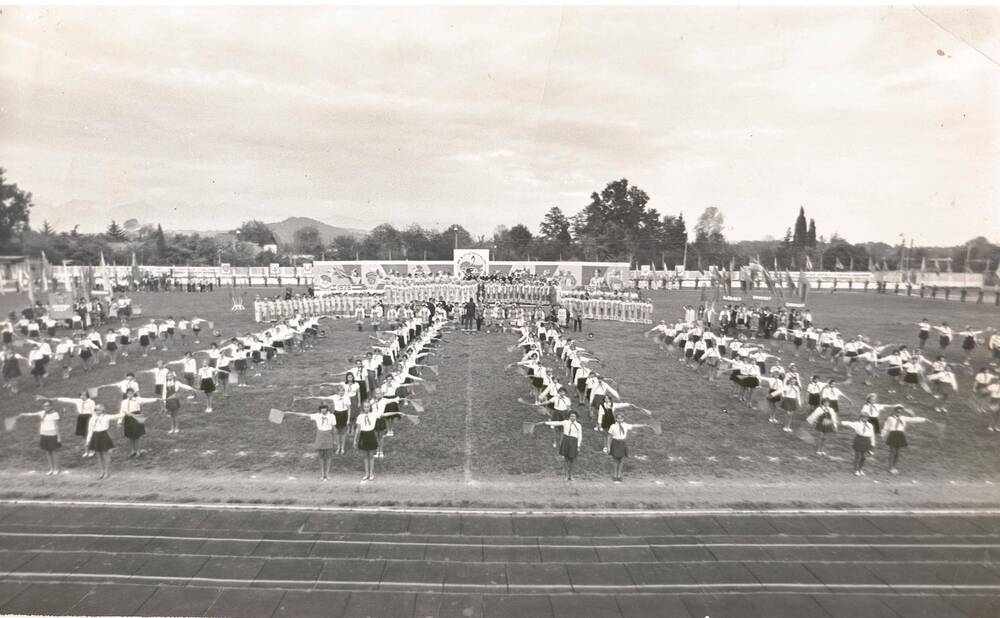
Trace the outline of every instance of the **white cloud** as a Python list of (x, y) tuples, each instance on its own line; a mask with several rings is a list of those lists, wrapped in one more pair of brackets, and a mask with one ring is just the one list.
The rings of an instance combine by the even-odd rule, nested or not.
[(900, 231), (926, 234), (929, 242), (958, 242), (981, 233), (1000, 238), (997, 67), (981, 54), (998, 54), (996, 9), (924, 9), (945, 31), (911, 8), (437, 8), (256, 8), (175, 9), (6, 8), (0, 18), (0, 162), (14, 181), (34, 192), (41, 214), (102, 229), (123, 204), (142, 204), (138, 219), (205, 216), (227, 228), (250, 216), (277, 220), (293, 212), (359, 228), (387, 221), (401, 225), (461, 223), (477, 234), (520, 221), (533, 228), (551, 205), (573, 214), (605, 183), (624, 176), (645, 189), (660, 212), (696, 215), (707, 205), (721, 206), (736, 237), (780, 236), (802, 203), (822, 231), (836, 229), (850, 239), (896, 238)]

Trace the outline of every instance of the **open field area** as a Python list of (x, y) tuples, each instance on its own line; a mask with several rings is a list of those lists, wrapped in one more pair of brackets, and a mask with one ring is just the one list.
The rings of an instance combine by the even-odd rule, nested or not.
[[(829, 457), (816, 457), (811, 434), (803, 428), (791, 435), (766, 422), (767, 412), (736, 407), (725, 380), (714, 386), (677, 363), (675, 351), (664, 353), (642, 335), (645, 325), (585, 321), (583, 345), (603, 360), (599, 371), (615, 380), (624, 399), (652, 410), (665, 429), (661, 436), (637, 430), (632, 436), (624, 486), (610, 483), (610, 460), (600, 452), (602, 441), (586, 421), (577, 483), (565, 483), (548, 431), (540, 427), (531, 437), (521, 434), (522, 421), (543, 420), (538, 410), (517, 402), (530, 394), (526, 378), (504, 367), (518, 359), (512, 335), (448, 333), (433, 363), (439, 367), (436, 391), (421, 396), (426, 409), (418, 425), (400, 422), (378, 465), (378, 481), (360, 486), (361, 457), (351, 452), (334, 460), (334, 481), (320, 485), (312, 445), (313, 428), (305, 419), (289, 418), (280, 427), (266, 421), (270, 407), (290, 408), (292, 396), (308, 394), (307, 385), (332, 379), (369, 345), (369, 332), (359, 333), (350, 320), (326, 321), (327, 336), (315, 349), (291, 356), (215, 405), (214, 413), (205, 415), (203, 399), (184, 400), (180, 435), (167, 435), (167, 417), (155, 414), (148, 420), (144, 457), (130, 461), (116, 448), (112, 479), (98, 483), (95, 462), (80, 457), (81, 439), (73, 435), (73, 414), (62, 415), (62, 476), (46, 477), (34, 419), (22, 419), (14, 431), (0, 434), (5, 497), (147, 499), (318, 504), (440, 504), (526, 507), (563, 506), (620, 507), (798, 505), (1000, 505), (1000, 435), (985, 431), (988, 421), (971, 407), (971, 373), (959, 371), (960, 393), (950, 401), (948, 415), (932, 411), (937, 402), (921, 391), (910, 406), (933, 421), (908, 431), (910, 447), (903, 452), (899, 477), (885, 471), (885, 449), (879, 448), (863, 479), (850, 475), (851, 431), (836, 433), (826, 447)], [(809, 304), (818, 325), (840, 328), (846, 335), (863, 333), (878, 341), (916, 344), (916, 324), (921, 318), (979, 329), (1000, 324), (995, 306), (872, 294), (813, 294)], [(200, 317), (213, 320), (223, 336), (255, 329), (248, 314), (229, 312), (228, 292), (134, 294), (146, 317)], [(87, 374), (77, 371), (66, 381), (53, 370), (43, 394), (70, 397), (86, 386), (120, 379), (126, 371), (152, 367), (156, 359), (172, 360), (181, 356), (180, 346), (142, 358), (135, 354)], [(695, 292), (654, 293), (655, 320), (675, 318), (684, 304), (699, 301)], [(855, 403), (867, 392), (877, 392), (884, 403), (902, 400), (883, 376), (870, 388), (858, 381), (842, 388)], [(27, 377), (20, 394), (3, 393), (2, 415), (38, 409)], [(803, 375), (832, 376), (828, 363), (793, 357), (790, 348), (774, 353), (798, 364)], [(0, 298), (3, 312), (21, 307), (23, 300), (10, 296)], [(948, 358), (959, 362), (961, 351), (953, 344)], [(110, 405), (117, 397), (103, 390), (101, 400)], [(857, 409), (847, 406), (841, 416), (849, 419)], [(988, 361), (981, 348), (973, 364)], [(310, 406), (299, 402), (295, 410), (308, 411)], [(148, 376), (142, 388), (152, 392)], [(125, 443), (113, 428), (117, 445)], [(633, 412), (628, 421), (642, 422)]]

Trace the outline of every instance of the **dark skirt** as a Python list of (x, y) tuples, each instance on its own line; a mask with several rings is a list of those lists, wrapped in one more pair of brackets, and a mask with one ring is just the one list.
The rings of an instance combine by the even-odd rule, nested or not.
[(950, 337), (944, 336), (940, 336), (939, 339), (939, 343), (940, 347), (944, 348), (948, 346), (950, 343)]
[(871, 439), (866, 436), (856, 435), (853, 442), (853, 450), (856, 452), (860, 452), (864, 453), (869, 451), (872, 447)]
[(384, 416), (381, 416), (375, 420), (374, 431), (376, 432), (387, 431), (387, 426), (386, 421)]
[(2, 371), (3, 378), (6, 380), (12, 380), (21, 376), (21, 372), (18, 359), (12, 358), (4, 361)]
[(90, 441), (88, 445), (89, 449), (96, 452), (103, 452), (110, 451), (114, 446), (113, 442), (107, 431), (102, 431), (94, 432), (91, 437)]
[(798, 399), (789, 397), (783, 397), (781, 400), (781, 405), (782, 409), (791, 412), (799, 410), (799, 403)]
[(112, 342), (107, 342), (106, 345), (105, 349), (109, 352), (113, 352), (117, 350), (118, 346), (115, 342), (111, 341)]
[(335, 448), (335, 444), (332, 430), (317, 430), (313, 448), (316, 450), (327, 450)]
[(559, 447), (559, 455), (568, 460), (576, 460), (578, 453), (578, 440), (569, 436), (564, 434)]
[(908, 445), (905, 432), (896, 430), (898, 431), (890, 431), (885, 443), (891, 448), (904, 448)]
[(44, 359), (39, 359), (34, 362), (31, 371), (31, 375), (36, 376), (45, 376), (47, 372), (46, 369), (46, 364)]
[(921, 330), (919, 333), (918, 338), (921, 340), (925, 340), (929, 338), (929, 331)]
[(828, 433), (832, 433), (834, 430), (834, 425), (830, 417), (824, 415), (816, 421), (816, 430), (824, 434)]
[(207, 394), (214, 392), (216, 388), (214, 380), (210, 378), (203, 378), (200, 383), (200, 390)]
[(40, 435), (40, 449), (51, 452), (61, 448), (61, 443), (59, 437), (54, 435)]
[(755, 376), (746, 376), (741, 378), (739, 383), (742, 387), (747, 388), (756, 388), (760, 385), (759, 379)]
[(245, 358), (241, 359), (236, 359), (234, 362), (234, 367), (236, 371), (243, 371), (247, 369), (247, 363)]
[(896, 366), (897, 367), (889, 367), (887, 374), (892, 377), (896, 377), (901, 376), (902, 372), (900, 367)]
[(600, 408), (603, 404), (605, 400), (606, 396), (602, 394), (598, 394), (593, 396), (592, 406), (596, 408)]
[(370, 430), (368, 431), (362, 431), (359, 433), (358, 448), (365, 451), (373, 451), (378, 449), (378, 441), (374, 430)]
[(625, 440), (613, 439), (612, 438), (610, 448), (610, 455), (615, 459), (619, 460), (628, 457), (628, 449)]
[(79, 414), (76, 419), (75, 428), (75, 435), (81, 437), (86, 437), (90, 420), (93, 415), (87, 414)]
[(975, 343), (974, 338), (970, 337), (966, 337), (963, 342), (962, 347), (963, 350), (970, 351), (975, 348)]
[(816, 407), (820, 405), (820, 397), (819, 393), (808, 393), (808, 404), (811, 406)]
[(148, 335), (141, 335), (139, 338), (139, 345), (142, 347), (146, 347), (150, 344), (150, 340)]
[(613, 411), (605, 410), (602, 419), (601, 426), (602, 430), (607, 431), (615, 422), (614, 414)]
[(180, 409), (181, 405), (179, 398), (175, 396), (170, 397), (166, 398), (164, 403), (165, 409), (173, 415), (176, 411)]
[(334, 411), (335, 425), (338, 430), (341, 430), (347, 427), (349, 418), (349, 414), (348, 411)]
[(126, 438), (133, 440), (141, 438), (146, 432), (144, 424), (136, 419), (131, 415), (126, 415), (123, 424), (123, 432)]
[(917, 373), (909, 373), (909, 372), (905, 374), (904, 383), (911, 384), (919, 384), (919, 378)]

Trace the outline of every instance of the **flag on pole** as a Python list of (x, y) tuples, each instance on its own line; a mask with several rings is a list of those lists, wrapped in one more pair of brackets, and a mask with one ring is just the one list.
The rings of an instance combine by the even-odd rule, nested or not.
[(805, 270), (809, 271), (813, 270), (813, 265), (809, 256), (807, 254), (805, 257)]
[(797, 269), (796, 263), (793, 255), (790, 259), (790, 261), (789, 270), (793, 270)]
[(926, 271), (926, 256), (923, 256), (921, 260), (921, 264), (920, 271), (922, 273)]
[(134, 251), (132, 253), (131, 274), (132, 284), (137, 286), (140, 278), (140, 272), (139, 268), (137, 264), (136, 255)]
[(871, 256), (869, 256), (868, 263), (868, 270), (873, 273), (877, 269)]
[(35, 304), (35, 299), (34, 280), (30, 261), (26, 260), (24, 264), (24, 267), (21, 272), (23, 277), (27, 277), (25, 281), (30, 304), (33, 308)]
[(102, 250), (100, 258), (100, 262), (102, 285), (105, 293), (110, 293), (111, 289), (111, 284), (110, 277), (108, 271), (108, 267), (106, 263), (104, 255)]
[(773, 264), (773, 268), (774, 272), (777, 272), (778, 270), (778, 264), (777, 257), (775, 254)]
[(965, 263), (965, 273), (972, 273), (971, 266), (971, 242), (967, 246), (967, 251)]
[(840, 260), (839, 261), (839, 257), (835, 257), (835, 264), (834, 266), (835, 270), (844, 270), (844, 266)]
[(42, 291), (47, 292), (49, 291), (49, 281), (51, 277), (51, 266), (48, 261), (44, 249), (41, 252), (41, 267)]
[(74, 289), (73, 279), (70, 274), (68, 262), (64, 259), (62, 262), (64, 277), (64, 282), (66, 287), (66, 291), (68, 292), (71, 299), (75, 299), (76, 295)]
[(686, 270), (687, 246), (687, 244), (685, 241), (683, 256), (682, 261), (682, 268), (685, 272)]
[(854, 263), (853, 256), (850, 257), (849, 267), (849, 271), (854, 272)]

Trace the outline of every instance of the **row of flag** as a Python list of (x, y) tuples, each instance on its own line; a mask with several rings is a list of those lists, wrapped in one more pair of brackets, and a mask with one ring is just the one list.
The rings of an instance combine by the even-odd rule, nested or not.
[[(904, 269), (909, 271), (928, 272), (928, 262), (932, 263), (931, 270), (937, 274), (944, 272), (952, 272), (952, 258), (932, 258), (922, 257), (919, 270), (914, 268)], [(869, 256), (867, 270), (871, 272), (886, 272), (903, 270), (901, 262), (896, 264), (896, 269), (890, 268), (886, 258), (882, 257), (880, 261)], [(816, 270), (825, 271), (821, 254), (819, 268), (816, 269), (810, 257), (806, 254), (802, 268), (798, 266), (794, 257), (792, 257), (786, 270), (792, 271), (799, 270), (811, 271)], [(852, 255), (846, 265), (836, 256), (834, 260), (833, 271), (855, 271), (855, 263)], [(704, 274), (706, 272), (702, 264), (701, 256), (697, 256), (697, 271)], [(782, 270), (779, 266), (777, 257), (775, 255), (773, 266), (775, 272)], [(971, 273), (971, 260), (966, 260), (965, 272)], [(760, 259), (758, 255), (756, 258), (749, 258), (749, 264), (760, 263)], [(1000, 278), (1000, 259), (995, 271)], [(670, 270), (664, 261), (661, 266), (664, 271)], [(735, 270), (735, 259), (732, 259), (730, 270)], [(655, 266), (650, 262), (649, 271), (656, 271)], [(987, 259), (987, 271), (991, 260)], [(684, 260), (684, 270), (688, 269)], [(946, 268), (941, 268), (944, 263)]]

